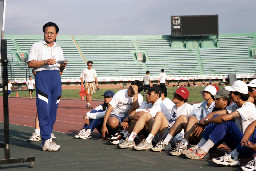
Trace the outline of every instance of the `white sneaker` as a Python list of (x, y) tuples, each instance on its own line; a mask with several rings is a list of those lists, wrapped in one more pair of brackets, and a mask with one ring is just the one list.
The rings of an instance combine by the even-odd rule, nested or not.
[(198, 150), (198, 146), (196, 145), (194, 145), (189, 148), (190, 149), (184, 150), (182, 152), (182, 154), (186, 155), (191, 153), (195, 151), (197, 148)]
[(54, 133), (51, 133), (51, 137), (52, 139), (56, 139), (56, 135), (55, 137)]
[(58, 151), (60, 149), (60, 145), (58, 145), (54, 142), (53, 142), (51, 138), (47, 140), (46, 140), (42, 148), (43, 151)]
[(202, 159), (206, 156), (204, 155), (207, 155), (207, 152), (202, 151), (200, 148), (198, 148), (196, 149), (191, 152), (185, 154), (186, 157), (192, 159)]
[(149, 143), (144, 139), (141, 143), (134, 147), (135, 150), (139, 151), (144, 150), (148, 150), (152, 148), (153, 148), (153, 147), (152, 143)]
[(246, 166), (242, 166), (241, 169), (244, 171), (256, 171), (256, 161), (254, 160), (252, 160), (248, 162)]
[(27, 140), (30, 142), (37, 142), (41, 140), (41, 136), (39, 134), (33, 133), (32, 136)]
[(120, 143), (122, 139), (123, 140), (124, 140), (129, 136), (129, 132), (125, 130), (121, 131), (120, 133), (116, 133), (114, 136), (113, 135), (109, 141), (110, 143), (116, 145)]
[(187, 149), (187, 144), (182, 144), (184, 143), (180, 142), (176, 145), (176, 148), (171, 151), (170, 154), (176, 156), (180, 156), (182, 153), (182, 151)]
[(130, 148), (134, 147), (135, 146), (135, 142), (133, 141), (128, 140), (128, 136), (123, 142), (119, 143), (119, 148), (123, 149)]
[(158, 142), (155, 147), (151, 148), (151, 150), (156, 152), (160, 152), (169, 144), (164, 143), (164, 141), (162, 140)]
[(87, 139), (92, 138), (91, 134), (91, 130), (90, 129), (84, 130), (86, 129), (82, 129), (82, 131), (81, 129), (77, 135), (75, 135), (75, 138), (80, 139)]
[(233, 158), (230, 153), (225, 153), (225, 155), (217, 158), (213, 158), (212, 161), (217, 164), (221, 165), (230, 166), (236, 166), (240, 165), (240, 163), (238, 159), (238, 156), (237, 156)]

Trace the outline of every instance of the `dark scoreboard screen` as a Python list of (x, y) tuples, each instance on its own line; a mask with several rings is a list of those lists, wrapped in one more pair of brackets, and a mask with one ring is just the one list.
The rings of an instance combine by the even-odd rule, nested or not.
[(218, 15), (193, 15), (191, 16), (172, 16), (171, 19), (172, 36), (203, 36), (218, 35)]

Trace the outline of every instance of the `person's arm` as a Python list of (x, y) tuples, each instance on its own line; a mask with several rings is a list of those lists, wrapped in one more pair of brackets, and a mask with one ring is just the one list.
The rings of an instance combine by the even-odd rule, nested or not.
[(128, 112), (129, 115), (132, 111), (133, 111), (139, 108), (138, 95), (138, 86), (136, 85), (131, 85), (133, 89), (134, 94), (133, 97), (133, 102), (131, 107)]
[(205, 118), (204, 122), (207, 124), (212, 123), (221, 123), (231, 120), (235, 119), (240, 117), (240, 115), (238, 111), (234, 111), (236, 112), (233, 112), (229, 114), (219, 115), (215, 117), (210, 118), (212, 119), (206, 120)]
[(83, 86), (83, 77), (80, 78), (81, 82), (81, 86)]
[(227, 110), (226, 109), (222, 109), (224, 110), (221, 110), (209, 113), (206, 117), (200, 120), (199, 124), (204, 125), (208, 125), (203, 121), (206, 119), (211, 119), (214, 115), (218, 114), (219, 115), (227, 114)]
[(28, 67), (31, 68), (37, 68), (44, 65), (52, 65), (56, 63), (56, 59), (49, 59), (40, 61), (34, 60), (32, 60), (28, 62)]
[(114, 108), (113, 106), (109, 104), (109, 105), (105, 114), (103, 123), (101, 133), (102, 133), (102, 137), (105, 138), (105, 133), (108, 133), (107, 124), (107, 122), (110, 116), (112, 111)]
[(99, 88), (98, 81), (97, 77), (95, 77), (96, 88)]
[(256, 149), (256, 144), (252, 145), (252, 144), (249, 140), (250, 137), (253, 133), (255, 129), (256, 125), (256, 121), (255, 121), (251, 123), (246, 129), (243, 137), (241, 141), (241, 145), (244, 146), (246, 146), (250, 148)]

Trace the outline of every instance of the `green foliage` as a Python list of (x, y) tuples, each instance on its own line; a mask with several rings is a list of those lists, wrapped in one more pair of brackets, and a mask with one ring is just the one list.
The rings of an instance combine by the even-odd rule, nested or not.
[[(200, 92), (200, 91), (204, 89), (204, 87), (187, 87), (188, 91), (189, 89), (190, 95), (188, 101), (189, 102), (200, 102), (204, 101), (204, 100)], [(79, 94), (80, 89), (64, 89), (62, 93), (62, 98), (68, 98), (79, 99), (81, 98)], [(103, 99), (102, 95), (103, 95), (106, 90), (110, 90), (108, 89), (100, 89), (94, 94), (93, 95), (93, 99)], [(168, 87), (168, 95), (167, 93), (168, 98), (172, 99), (173, 97), (173, 93), (176, 91), (177, 87)], [(19, 98), (20, 97), (29, 97), (29, 95), (28, 91), (18, 91)], [(16, 92), (12, 92), (10, 95), (10, 97), (14, 97), (16, 96)], [(115, 93), (121, 89), (112, 89)], [(34, 90), (33, 97), (37, 96)], [(140, 93), (143, 95), (143, 92)], [(1, 95), (2, 97), (2, 92)], [(221, 86), (220, 88), (222, 88)], [(145, 97), (144, 98), (145, 100)]]

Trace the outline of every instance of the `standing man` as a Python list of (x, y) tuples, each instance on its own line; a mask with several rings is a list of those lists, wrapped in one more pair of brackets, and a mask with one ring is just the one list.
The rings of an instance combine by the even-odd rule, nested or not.
[[(86, 108), (94, 109), (93, 108), (91, 105), (92, 97), (92, 93), (93, 95), (96, 91), (95, 88), (95, 84), (96, 82), (96, 86), (97, 90), (99, 88), (98, 83), (96, 70), (92, 68), (93, 61), (88, 61), (87, 64), (88, 68), (84, 69), (81, 73), (80, 75), (81, 79), (81, 86), (85, 86), (84, 87), (87, 92), (86, 99), (87, 103)], [(85, 81), (85, 85), (84, 83)]]
[(59, 31), (59, 27), (53, 22), (47, 22), (43, 27), (44, 36), (44, 40), (36, 43), (32, 45), (28, 59), (28, 68), (34, 68), (36, 72), (35, 76), (35, 80), (37, 101), (37, 110), (43, 147), (42, 148), (43, 151), (58, 151), (61, 147), (52, 141), (51, 135), (53, 128), (53, 126), (56, 120), (56, 115), (59, 102), (62, 94), (61, 81), (60, 73), (62, 73), (68, 63), (64, 59), (63, 52), (60, 46), (55, 43)]
[(29, 79), (27, 83), (27, 87), (29, 91), (29, 95), (32, 101), (32, 97), (33, 91), (35, 88), (35, 81), (31, 79), (33, 78), (30, 76), (29, 75)]
[(148, 71), (146, 71), (146, 75), (143, 77), (144, 87), (144, 96), (146, 92), (149, 87), (150, 87), (151, 83), (150, 76), (150, 72)]
[(160, 87), (161, 91), (165, 86), (166, 88), (166, 84), (167, 76), (164, 72), (164, 69), (161, 69), (161, 73), (159, 74), (158, 85), (160, 85)]

